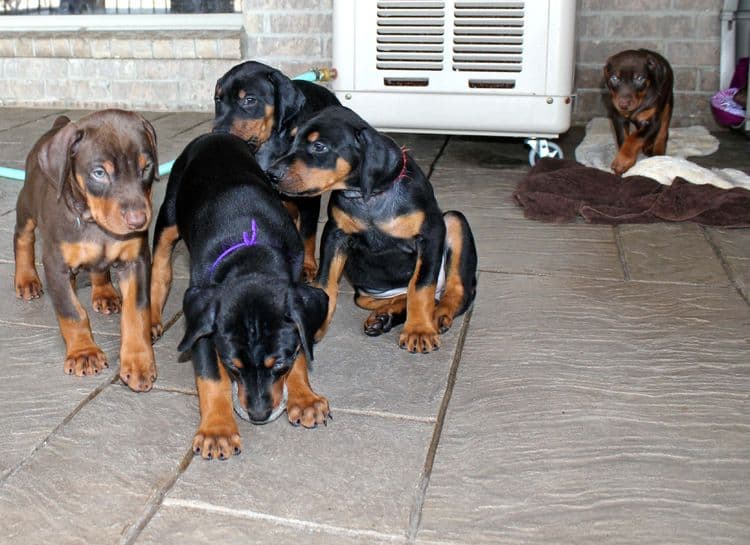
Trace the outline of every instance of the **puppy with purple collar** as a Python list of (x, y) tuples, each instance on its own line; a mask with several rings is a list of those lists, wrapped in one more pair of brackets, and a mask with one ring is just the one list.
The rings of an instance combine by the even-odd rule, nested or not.
[(292, 220), (243, 139), (227, 133), (210, 133), (194, 139), (183, 151), (172, 168), (165, 198), (156, 221), (151, 292), (151, 319), (160, 329), (162, 309), (171, 283), (171, 256), (176, 241), (183, 239), (190, 253), (190, 284), (183, 298), (185, 333), (178, 350), (191, 350), (202, 419), (193, 441), (193, 450), (205, 459), (226, 459), (240, 452), (239, 432), (233, 413), (233, 389), (238, 414), (259, 425), (273, 419), (286, 409), (290, 423), (310, 428), (326, 422), (330, 414), (328, 400), (311, 390), (307, 369), (313, 358), (313, 335), (327, 317), (328, 299), (324, 292), (303, 282), (304, 245)]

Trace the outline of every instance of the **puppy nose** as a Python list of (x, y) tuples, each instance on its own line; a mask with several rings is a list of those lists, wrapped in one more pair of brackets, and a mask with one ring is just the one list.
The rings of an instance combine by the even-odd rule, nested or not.
[(145, 226), (147, 220), (147, 216), (144, 210), (127, 210), (123, 212), (123, 216), (126, 223), (131, 229), (139, 229)]
[(622, 97), (618, 99), (618, 106), (621, 108), (627, 108), (631, 105), (632, 101), (633, 100), (629, 97), (622, 98)]
[(272, 412), (272, 408), (268, 407), (270, 408), (264, 409), (256, 409), (248, 408), (248, 415), (251, 421), (255, 423), (261, 423), (266, 422), (269, 418)]
[(265, 172), (271, 184), (275, 186), (279, 184), (286, 173), (286, 169), (274, 164)]

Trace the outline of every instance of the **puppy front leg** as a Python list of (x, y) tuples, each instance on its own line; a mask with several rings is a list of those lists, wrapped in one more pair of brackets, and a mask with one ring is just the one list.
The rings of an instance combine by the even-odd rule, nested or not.
[(330, 414), (328, 399), (317, 394), (312, 390), (309, 382), (307, 360), (306, 356), (303, 352), (298, 355), (286, 380), (288, 392), (287, 415), (290, 422), (294, 425), (301, 425), (307, 428), (311, 428), (321, 424), (325, 424)]
[(616, 139), (618, 149), (622, 146), (625, 139), (629, 132), (629, 121), (621, 116), (616, 114), (611, 117)]
[(66, 355), (64, 363), (64, 373), (78, 376), (95, 375), (108, 366), (107, 357), (101, 349), (94, 342), (87, 313), (80, 303), (75, 293), (75, 278), (68, 267), (64, 262), (62, 255), (47, 249), (44, 254), (43, 261), (48, 293), (52, 299), (62, 336), (66, 346)]
[(645, 140), (644, 135), (645, 130), (638, 129), (626, 137), (624, 142), (620, 147), (611, 165), (613, 172), (618, 175), (621, 175), (632, 167), (635, 163), (638, 155), (643, 148)]
[(25, 300), (29, 300), (39, 298), (43, 292), (41, 282), (36, 269), (35, 260), (35, 234), (36, 224), (31, 215), (22, 211), (21, 201), (19, 197), (17, 216), (17, 222), (14, 234), (15, 280), (16, 295)]
[(340, 281), (348, 255), (349, 236), (330, 220), (325, 224), (321, 245), (320, 267), (314, 284), (325, 291), (328, 296), (328, 312), (325, 320), (315, 336), (316, 342), (320, 341), (325, 334), (332, 320), (335, 311)]
[(192, 443), (193, 453), (200, 454), (203, 459), (210, 460), (215, 458), (224, 460), (241, 452), (240, 436), (233, 412), (231, 388), (231, 381), (215, 350), (213, 340), (204, 337), (197, 340), (192, 349), (192, 358), (199, 399), (200, 415), (200, 424)]
[(149, 274), (147, 249), (145, 239), (142, 253), (136, 260), (118, 268), (118, 277), (123, 299), (123, 312), (121, 323), (120, 379), (133, 390), (138, 392), (149, 391), (152, 387), (157, 375), (153, 350), (151, 343), (151, 325), (149, 303)]
[(439, 223), (428, 232), (417, 237), (418, 256), (414, 272), (410, 280), (407, 291), (407, 299), (406, 322), (399, 338), (399, 346), (411, 352), (427, 353), (438, 349), (440, 345), (440, 338), (434, 318), (436, 287), (441, 265), (445, 236), (445, 226), (441, 217)]
[(165, 204), (160, 211), (157, 220), (154, 236), (154, 244), (153, 261), (151, 271), (150, 302), (151, 336), (154, 342), (163, 335), (162, 313), (172, 282), (172, 257), (175, 246), (180, 237), (177, 226), (170, 221), (169, 212)]

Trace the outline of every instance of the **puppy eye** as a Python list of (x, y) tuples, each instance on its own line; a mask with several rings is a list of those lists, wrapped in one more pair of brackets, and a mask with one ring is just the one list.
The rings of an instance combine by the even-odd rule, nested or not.
[(273, 372), (277, 372), (282, 371), (288, 367), (287, 361), (284, 358), (278, 357), (272, 367)]
[(241, 99), (241, 104), (244, 106), (254, 106), (257, 102), (257, 98), (253, 96), (247, 95)]
[(319, 141), (315, 141), (310, 144), (310, 149), (311, 153), (320, 154), (325, 153), (329, 151), (329, 149), (327, 145)]
[(222, 99), (223, 98), (217, 95), (214, 98), (215, 103), (221, 103)]
[(619, 77), (615, 75), (611, 75), (609, 78), (609, 83), (614, 86), (616, 86), (619, 82)]
[(646, 78), (645, 77), (644, 75), (638, 74), (636, 75), (635, 75), (633, 80), (635, 84), (640, 85), (644, 83)]
[(107, 174), (104, 168), (98, 167), (94, 168), (91, 172), (91, 176), (97, 181), (105, 181)]

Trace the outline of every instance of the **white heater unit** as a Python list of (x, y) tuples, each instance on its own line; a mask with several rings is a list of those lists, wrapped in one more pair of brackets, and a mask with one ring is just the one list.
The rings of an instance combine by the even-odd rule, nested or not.
[(351, 108), (373, 125), (382, 130), (552, 138), (567, 130), (571, 120), (574, 66), (575, 0), (334, 0), (333, 36), (333, 63), (339, 74), (333, 82), (333, 89), (343, 104)]

